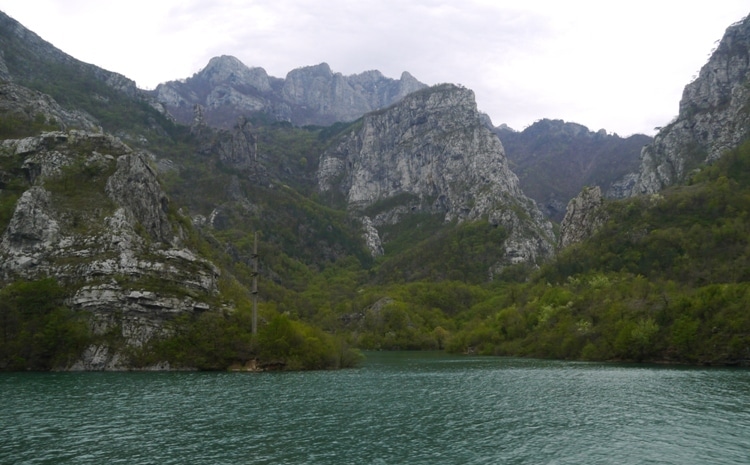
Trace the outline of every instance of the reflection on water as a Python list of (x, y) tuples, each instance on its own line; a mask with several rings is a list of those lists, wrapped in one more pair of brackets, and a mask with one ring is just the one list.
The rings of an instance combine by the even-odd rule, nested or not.
[(355, 370), (297, 373), (24, 373), (0, 375), (0, 464), (116, 463), (131, 464), (351, 464), (493, 464), (504, 463), (529, 464), (745, 464), (750, 463), (750, 372), (742, 370), (627, 366), (513, 359), (448, 356), (440, 353), (370, 353), (364, 367)]

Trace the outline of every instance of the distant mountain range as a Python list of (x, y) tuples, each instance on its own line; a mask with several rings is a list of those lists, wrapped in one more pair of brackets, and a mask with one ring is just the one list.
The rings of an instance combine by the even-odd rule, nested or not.
[(496, 127), (494, 131), (502, 142), (511, 164), (511, 168), (518, 176), (523, 191), (538, 203), (542, 211), (549, 217), (558, 222), (562, 220), (568, 202), (579, 193), (584, 186), (599, 186), (606, 192), (625, 175), (638, 170), (640, 153), (643, 147), (652, 141), (651, 137), (638, 134), (623, 138), (615, 134), (609, 134), (604, 130), (593, 132), (583, 125), (559, 120), (541, 119), (519, 133), (505, 126)]
[(312, 125), (327, 126), (337, 122), (350, 122), (369, 112), (390, 105), (412, 92), (427, 87), (405, 71), (398, 80), (387, 78), (378, 71), (369, 71), (350, 76), (334, 73), (326, 63), (296, 69), (288, 73), (285, 79), (270, 77), (263, 68), (256, 67), (250, 68), (231, 55), (212, 58), (205, 68), (187, 79), (159, 84), (153, 94), (156, 100), (163, 103), (171, 114), (182, 124), (191, 124), (195, 105), (204, 107), (205, 119), (209, 124), (220, 127), (229, 127), (235, 123), (238, 117), (261, 115), (276, 121), (286, 121), (298, 126)]
[[(389, 106), (413, 92), (427, 87), (405, 71), (398, 80), (387, 78), (376, 70), (350, 76), (334, 73), (327, 64), (298, 68), (288, 73), (285, 79), (270, 77), (263, 68), (246, 66), (235, 57), (223, 56), (211, 59), (207, 66), (190, 78), (160, 84), (152, 94), (180, 123), (192, 125), (199, 105), (201, 118), (208, 125), (231, 128), (239, 117), (262, 118), (272, 121), (286, 121), (298, 126), (309, 125), (327, 126), (334, 123), (351, 122), (372, 111)], [(648, 136), (636, 135), (624, 139), (601, 131), (594, 133), (579, 124), (544, 119), (519, 133), (502, 126), (493, 129), (500, 139), (512, 164), (511, 168), (519, 177), (523, 191), (537, 202), (542, 212), (555, 221), (561, 221), (568, 201), (586, 185), (600, 185), (607, 191), (613, 182), (637, 168), (640, 149), (652, 140)]]

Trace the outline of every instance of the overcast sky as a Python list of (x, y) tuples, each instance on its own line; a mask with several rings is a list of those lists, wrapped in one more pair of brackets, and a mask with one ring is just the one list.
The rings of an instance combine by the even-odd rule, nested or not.
[(454, 1), (422, 0), (135, 0), (113, 2), (102, 0), (0, 0), (0, 9), (60, 49), (78, 59), (128, 76), (141, 88), (152, 89), (160, 82), (192, 76), (217, 55), (234, 55), (250, 67), (263, 67), (270, 75), (283, 78), (291, 69), (327, 62), (334, 71), (349, 75), (376, 68), (392, 79), (407, 71), (426, 84), (457, 82), (475, 91), (479, 109), (489, 114), (496, 126), (505, 123), (519, 131), (541, 118), (563, 119), (624, 136), (637, 132), (653, 134), (655, 126), (664, 126), (676, 115), (683, 87), (695, 77), (728, 26), (750, 13), (748, 0), (680, 1), (653, 0), (603, 1), (466, 0)]

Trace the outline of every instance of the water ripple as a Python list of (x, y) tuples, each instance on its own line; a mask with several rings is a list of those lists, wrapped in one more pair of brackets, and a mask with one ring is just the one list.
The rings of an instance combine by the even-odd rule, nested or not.
[(29, 373), (0, 375), (0, 464), (246, 464), (583, 464), (750, 464), (750, 374), (743, 370), (621, 366), (490, 358), (457, 358), (439, 354), (371, 354), (365, 368), (350, 371), (279, 374), (181, 373)]

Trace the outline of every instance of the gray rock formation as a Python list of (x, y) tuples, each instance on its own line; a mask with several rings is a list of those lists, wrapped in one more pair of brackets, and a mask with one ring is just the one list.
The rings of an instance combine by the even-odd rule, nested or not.
[(379, 71), (369, 71), (356, 75), (346, 77), (339, 73), (333, 73), (327, 63), (296, 69), (288, 73), (282, 88), (282, 100), (294, 110), (290, 116), (289, 120), (298, 125), (311, 124), (325, 125), (340, 121), (346, 122), (355, 120), (366, 113), (386, 106), (399, 100), (410, 93), (425, 87), (408, 73), (404, 72), (398, 81), (385, 78)]
[(107, 180), (106, 193), (115, 203), (124, 207), (133, 215), (135, 220), (147, 231), (152, 239), (168, 244), (173, 243), (173, 232), (167, 215), (168, 209), (168, 198), (159, 185), (156, 172), (150, 167), (143, 154), (120, 155), (117, 160), (117, 166), (114, 173)]
[(604, 200), (600, 187), (592, 187), (584, 188), (579, 195), (571, 200), (568, 204), (565, 216), (561, 224), (560, 230), (559, 245), (561, 249), (573, 244), (580, 242), (591, 236), (600, 227), (606, 222), (607, 217), (603, 207)]
[(364, 231), (364, 235), (366, 246), (370, 251), (372, 256), (375, 257), (383, 255), (384, 251), (381, 239), (378, 232), (370, 217), (364, 216), (362, 220)]
[[(4, 140), (0, 146), (0, 161), (5, 167), (17, 162), (13, 171), (22, 174), (28, 187), (16, 203), (11, 217), (0, 239), (0, 282), (6, 283), (19, 279), (36, 279), (52, 276), (72, 291), (70, 307), (90, 312), (93, 331), (100, 335), (116, 330), (126, 346), (139, 347), (155, 336), (167, 332), (165, 322), (180, 314), (206, 311), (217, 290), (218, 269), (182, 245), (184, 232), (167, 214), (168, 202), (146, 155), (132, 150), (117, 139), (105, 134), (74, 130), (66, 132), (53, 132), (18, 140)], [(127, 359), (116, 347), (90, 347), (74, 367), (78, 369), (113, 369), (126, 367)]]
[(219, 139), (214, 150), (219, 154), (219, 160), (227, 165), (239, 170), (247, 170), (257, 165), (257, 140), (252, 131), (252, 126), (244, 117), (240, 117), (234, 129), (227, 138)]
[(707, 64), (703, 66), (697, 78), (685, 87), (676, 120), (660, 130), (653, 143), (644, 148), (641, 155), (641, 165), (638, 179), (630, 193), (634, 195), (655, 193), (668, 186), (683, 181), (690, 172), (701, 164), (715, 160), (728, 150), (736, 147), (750, 135), (750, 35), (750, 16), (729, 27)]
[(271, 77), (261, 68), (249, 68), (232, 56), (213, 57), (206, 67), (188, 79), (160, 84), (153, 94), (178, 121), (189, 125), (193, 107), (198, 104), (204, 107), (205, 121), (212, 126), (228, 128), (240, 117), (263, 113), (279, 121), (288, 121), (296, 125), (329, 125), (335, 122), (346, 122), (355, 120), (365, 113), (384, 107), (425, 86), (406, 72), (397, 80), (387, 78), (377, 71), (370, 71), (350, 76), (334, 73), (327, 64), (299, 68), (289, 72), (285, 79)]
[(244, 116), (240, 116), (233, 127), (229, 130), (212, 128), (204, 122), (205, 109), (197, 104), (194, 109), (194, 123), (190, 129), (194, 136), (199, 154), (220, 164), (225, 168), (236, 170), (241, 173), (244, 177), (252, 179), (257, 182), (267, 182), (267, 175), (265, 167), (258, 158), (257, 138), (252, 125)]
[(499, 139), (482, 122), (471, 90), (447, 84), (413, 93), (391, 107), (367, 115), (322, 155), (318, 173), (318, 186), (321, 192), (337, 191), (345, 197), (349, 208), (354, 214), (370, 216), (374, 227), (399, 222), (401, 218), (414, 212), (426, 212), (443, 215), (446, 222), (487, 219), (491, 222), (505, 226), (510, 232), (505, 259), (508, 264), (523, 261), (533, 263), (550, 255), (553, 251), (551, 226), (543, 217), (532, 201), (523, 195), (516, 176), (510, 170)]
[(61, 130), (76, 128), (91, 131), (102, 131), (90, 116), (81, 111), (73, 111), (62, 108), (52, 97), (9, 82), (0, 83), (0, 117), (19, 121), (29, 126), (35, 123), (41, 124)]

